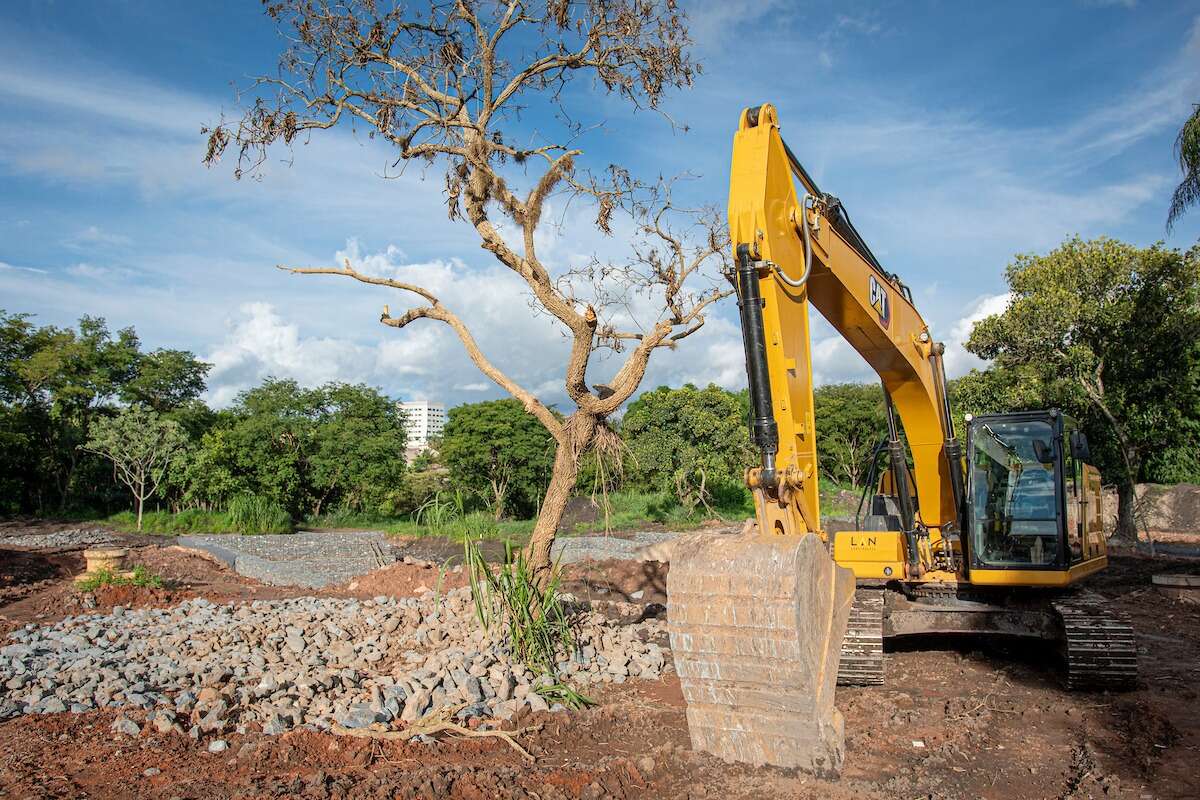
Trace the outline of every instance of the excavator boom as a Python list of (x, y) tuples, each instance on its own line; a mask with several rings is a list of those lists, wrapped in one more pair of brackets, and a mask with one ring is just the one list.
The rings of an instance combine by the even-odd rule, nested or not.
[[(734, 140), (729, 199), (730, 232), (738, 265), (737, 281), (747, 358), (755, 443), (763, 453), (763, 465), (748, 476), (762, 529), (782, 533), (821, 532), (808, 306), (813, 305), (879, 375), (890, 405), (899, 416), (913, 460), (917, 506), (905, 509), (907, 470), (899, 472), (901, 509), (910, 569), (922, 570), (913, 532), (918, 523), (930, 533), (930, 546), (939, 547), (943, 530), (957, 529), (962, 498), (961, 458), (946, 397), (941, 345), (932, 341), (928, 326), (912, 303), (911, 294), (898, 277), (885, 271), (869, 250), (836, 197), (822, 193), (784, 143), (773, 105), (744, 110)], [(777, 430), (776, 443), (768, 435), (772, 422)], [(804, 194), (796, 192), (798, 179)]]

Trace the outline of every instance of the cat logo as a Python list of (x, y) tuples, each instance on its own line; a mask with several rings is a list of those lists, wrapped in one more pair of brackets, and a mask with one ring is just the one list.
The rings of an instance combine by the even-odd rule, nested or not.
[(883, 284), (878, 281), (874, 275), (871, 275), (869, 279), (869, 300), (870, 304), (876, 311), (879, 317), (880, 323), (884, 328), (888, 327), (890, 319), (890, 304), (887, 291)]

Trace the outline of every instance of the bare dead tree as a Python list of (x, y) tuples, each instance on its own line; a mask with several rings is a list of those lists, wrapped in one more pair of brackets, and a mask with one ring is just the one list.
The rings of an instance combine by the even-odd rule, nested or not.
[[(657, 109), (665, 91), (690, 86), (699, 68), (689, 57), (686, 18), (672, 0), (456, 0), (418, 5), (367, 0), (283, 0), (267, 4), (267, 12), (290, 43), (281, 57), (277, 76), (258, 78), (249, 92), (254, 99), (239, 120), (209, 128), (206, 163), (214, 165), (231, 146), (236, 152), (238, 178), (262, 165), (271, 146), (348, 122), (394, 145), (399, 161), (444, 166), (448, 215), (472, 225), (484, 249), (526, 282), (534, 308), (560, 322), (571, 345), (563, 383), (576, 411), (560, 419), (531, 392), (502, 372), (483, 352), (462, 317), (424, 287), (360, 272), (348, 261), (337, 267), (280, 266), (293, 273), (336, 275), (409, 293), (423, 302), (394, 317), (386, 305), (379, 321), (397, 329), (421, 319), (440, 320), (453, 330), (480, 371), (514, 397), (550, 431), (557, 443), (553, 472), (527, 552), (541, 580), (549, 571), (551, 545), (577, 477), (581, 456), (614, 435), (605, 423), (635, 392), (656, 349), (673, 347), (704, 325), (706, 308), (729, 293), (712, 276), (728, 259), (723, 225), (715, 212), (683, 209), (672, 203), (669, 182), (646, 186), (615, 165), (598, 174), (579, 169), (578, 123), (567, 121), (553, 134), (540, 129), (535, 144), (518, 144), (522, 104), (535, 103), (569, 121), (563, 91), (573, 80), (588, 79), (635, 107)], [(632, 214), (636, 230), (630, 258), (623, 264), (592, 263), (588, 268), (558, 275), (536, 253), (535, 237), (549, 198), (560, 194), (595, 208), (597, 228), (611, 234), (614, 213)], [(589, 361), (600, 348), (625, 353), (620, 368), (605, 386), (588, 387)], [(520, 242), (512, 245), (499, 232), (494, 215), (514, 223)], [(634, 318), (651, 307), (653, 319)]]

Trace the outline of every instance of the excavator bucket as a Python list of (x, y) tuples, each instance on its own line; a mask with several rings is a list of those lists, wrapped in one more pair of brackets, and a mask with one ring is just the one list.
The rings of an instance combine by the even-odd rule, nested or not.
[(843, 718), (833, 704), (839, 659), (855, 590), (853, 573), (835, 563), (817, 535), (761, 536), (753, 525), (745, 535), (724, 537), (693, 535), (675, 541), (667, 580), (669, 637), (687, 706), (687, 719), (693, 748), (733, 761), (800, 769), (824, 776), (836, 776), (843, 761)]

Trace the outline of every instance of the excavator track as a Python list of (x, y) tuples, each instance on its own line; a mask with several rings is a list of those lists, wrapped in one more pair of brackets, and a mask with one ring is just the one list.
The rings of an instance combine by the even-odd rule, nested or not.
[(856, 592), (850, 615), (847, 631), (841, 647), (837, 684), (841, 686), (875, 686), (884, 684), (883, 632), (884, 592), (860, 588)]
[(1061, 622), (1063, 631), (1063, 644), (1066, 661), (1066, 684), (1070, 690), (1129, 690), (1136, 684), (1138, 671), (1136, 639), (1132, 627), (1109, 609), (1095, 602), (1075, 599), (1056, 602), (1053, 607)]

